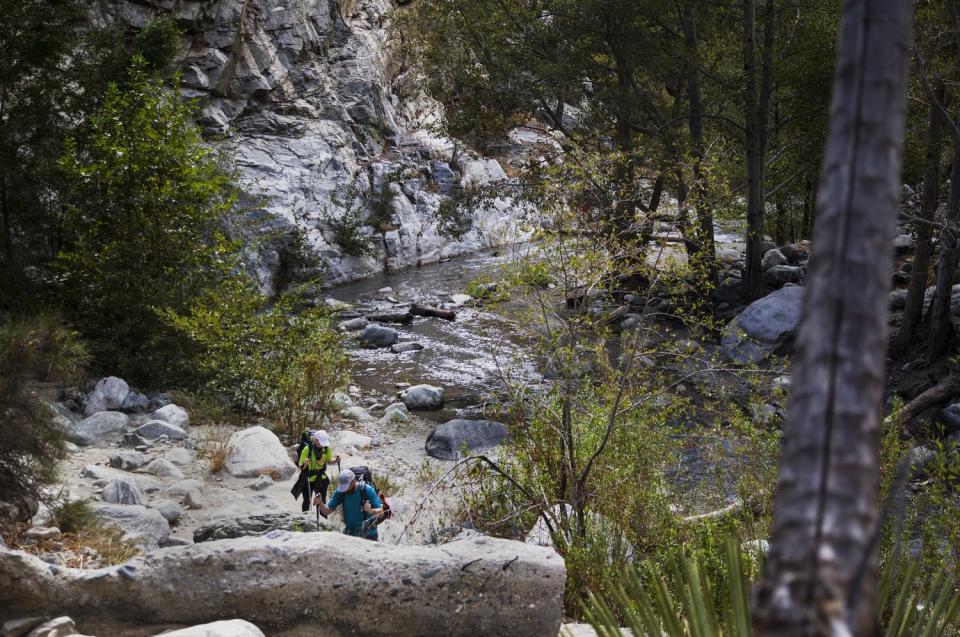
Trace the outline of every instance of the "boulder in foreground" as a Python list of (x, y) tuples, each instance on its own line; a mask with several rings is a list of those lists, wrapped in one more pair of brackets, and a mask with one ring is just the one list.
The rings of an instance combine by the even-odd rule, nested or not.
[[(552, 549), (481, 536), (459, 539), (441, 546), (400, 546), (373, 542), (336, 533), (303, 533), (275, 532), (262, 537), (247, 537), (151, 551), (121, 566), (89, 571), (56, 568), (25, 552), (0, 549), (0, 607), (22, 616), (47, 613), (53, 610), (90, 621), (126, 621), (140, 624), (199, 623), (235, 617), (255, 624), (268, 633), (294, 625), (310, 625), (347, 635), (422, 635), (512, 637), (517, 635), (556, 637), (562, 620), (565, 571), (563, 560)], [(323, 564), (323, 595), (317, 595), (316, 569), (290, 566)]]

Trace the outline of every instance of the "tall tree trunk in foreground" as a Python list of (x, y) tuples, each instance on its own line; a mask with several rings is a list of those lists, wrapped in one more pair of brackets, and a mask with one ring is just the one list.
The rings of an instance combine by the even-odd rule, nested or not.
[(846, 0), (842, 20), (828, 138), (823, 166), (810, 274), (799, 333), (796, 378), (785, 431), (771, 551), (766, 576), (758, 590), (754, 618), (758, 635), (799, 636), (852, 634), (873, 635), (876, 621), (874, 612), (875, 562), (868, 554), (876, 519), (878, 488), (878, 455), (887, 332), (887, 305), (904, 131), (906, 85), (913, 5), (906, 0)]
[[(895, 345), (896, 351), (903, 352), (908, 347), (921, 321), (930, 262), (933, 253), (932, 234), (932, 225), (925, 223), (918, 223), (915, 245), (915, 253), (902, 321)], [(942, 121), (935, 103), (931, 100), (928, 111), (926, 158), (920, 215), (922, 219), (933, 222), (939, 201), (940, 159), (942, 144)], [(944, 94), (944, 83), (940, 82), (935, 90), (941, 102)]]

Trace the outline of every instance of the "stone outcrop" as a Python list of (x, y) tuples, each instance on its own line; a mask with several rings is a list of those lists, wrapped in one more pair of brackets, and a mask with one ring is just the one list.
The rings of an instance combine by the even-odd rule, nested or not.
[[(388, 28), (391, 0), (361, 0), (345, 11), (343, 0), (224, 0), (214, 3), (197, 0), (120, 0), (91, 4), (91, 20), (101, 24), (118, 24), (128, 29), (140, 28), (156, 15), (170, 14), (185, 34), (178, 61), (186, 96), (198, 99), (202, 106), (200, 123), (209, 134), (225, 137), (222, 147), (238, 169), (252, 220), (269, 235), (249, 257), (250, 269), (266, 294), (275, 292), (279, 280), (304, 280), (321, 273), (329, 284), (343, 283), (376, 272), (433, 262), (523, 237), (519, 221), (525, 212), (506, 199), (498, 199), (471, 214), (472, 228), (459, 239), (442, 236), (437, 215), (441, 203), (460, 187), (473, 187), (507, 179), (498, 161), (464, 154), (450, 163), (454, 143), (425, 130), (438, 120), (442, 108), (422, 95), (399, 97), (399, 67), (390, 56), (392, 33)], [(366, 224), (358, 232), (372, 240), (373, 256), (351, 256), (336, 240), (338, 225), (348, 214), (359, 212)]]
[[(156, 550), (120, 566), (88, 571), (58, 568), (24, 552), (0, 549), (0, 607), (23, 616), (55, 610), (95, 624), (97, 618), (151, 624), (175, 622), (181, 625), (239, 618), (253, 623), (270, 635), (270, 629), (309, 623), (345, 634), (382, 635), (511, 636), (556, 637), (562, 617), (565, 570), (562, 559), (551, 549), (480, 536), (460, 539), (440, 546), (400, 546), (376, 543), (335, 533), (298, 533), (276, 532), (263, 537), (234, 539)], [(316, 568), (294, 566), (323, 564), (324, 595), (317, 595)]]

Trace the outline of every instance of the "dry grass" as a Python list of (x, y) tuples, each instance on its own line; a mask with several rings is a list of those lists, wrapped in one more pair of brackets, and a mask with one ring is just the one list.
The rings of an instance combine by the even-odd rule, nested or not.
[(214, 426), (206, 426), (198, 436), (196, 446), (198, 456), (207, 460), (209, 469), (213, 474), (222, 471), (231, 453), (229, 441), (231, 435), (235, 432), (234, 428), (222, 425)]
[(268, 476), (275, 481), (279, 481), (281, 476), (280, 472), (276, 468), (270, 467), (268, 468), (263, 468), (258, 471), (258, 475), (264, 475)]
[(190, 414), (191, 425), (224, 425), (235, 421), (237, 416), (223, 400), (204, 394), (198, 394), (172, 389), (169, 393), (173, 402), (187, 410)]
[(73, 568), (86, 568), (95, 560), (101, 566), (122, 564), (139, 554), (139, 550), (132, 544), (122, 540), (123, 533), (120, 529), (106, 524), (94, 514), (86, 500), (64, 504), (57, 512), (56, 524), (63, 532), (59, 538), (30, 540), (23, 535), (30, 528), (30, 524), (21, 524), (6, 531), (3, 538), (8, 547), (40, 557), (55, 557), (59, 566)]

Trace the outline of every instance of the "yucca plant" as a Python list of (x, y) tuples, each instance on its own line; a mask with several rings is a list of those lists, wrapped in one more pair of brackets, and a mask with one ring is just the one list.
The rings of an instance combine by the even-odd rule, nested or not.
[[(752, 633), (749, 600), (750, 581), (742, 550), (735, 539), (727, 538), (724, 575), (713, 582), (707, 574), (703, 554), (678, 551), (666, 570), (652, 561), (627, 573), (610, 600), (605, 600), (591, 594), (585, 609), (586, 616), (600, 637), (645, 636), (668, 637), (750, 637)], [(880, 621), (885, 637), (937, 637), (960, 634), (960, 578), (943, 568), (934, 578), (922, 576), (916, 560), (903, 561), (896, 552), (884, 565), (881, 574), (878, 599)]]

